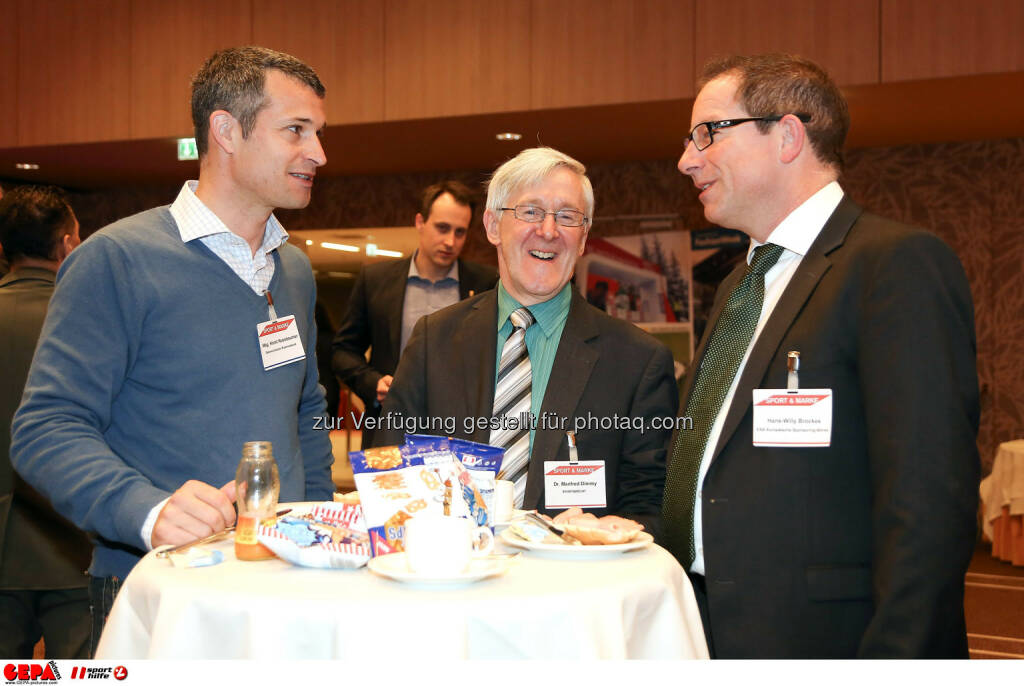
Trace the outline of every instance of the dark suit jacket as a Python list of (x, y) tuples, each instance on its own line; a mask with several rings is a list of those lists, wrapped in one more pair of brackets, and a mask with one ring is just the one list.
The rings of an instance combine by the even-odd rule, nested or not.
[[(798, 267), (750, 353), (702, 488), (703, 546), (706, 573), (709, 640), (717, 657), (967, 657), (963, 607), (964, 576), (974, 548), (979, 468), (976, 440), (979, 414), (972, 301), (964, 271), (954, 253), (934, 235), (868, 214), (844, 198)], [(752, 448), (752, 389), (787, 387), (786, 354), (793, 349), (801, 352), (800, 387), (833, 389), (833, 424), (830, 448)], [(742, 274), (743, 264), (721, 286), (697, 357), (698, 365), (726, 298)], [(691, 374), (683, 393), (685, 407), (694, 381)]]
[[(632, 324), (609, 317), (573, 292), (569, 313), (555, 357), (541, 412), (568, 418), (568, 431), (574, 428), (574, 418), (672, 418), (679, 404), (671, 353), (665, 346)], [(497, 336), (497, 290), (492, 290), (420, 319), (410, 339), (383, 408), (382, 421), (390, 413), (400, 413), (405, 417), (455, 417), (455, 436), (487, 444), (490, 430), (475, 426), (467, 432), (464, 420), (491, 416), (494, 395)], [(649, 526), (656, 525), (663, 495), (666, 449), (670, 429), (584, 429), (576, 433), (580, 460), (605, 460), (607, 508), (591, 510), (596, 516), (612, 513), (637, 516)], [(567, 435), (552, 422), (552, 428), (536, 430), (524, 502), (526, 509), (544, 509), (543, 460), (568, 460)], [(381, 430), (380, 445), (402, 443), (403, 430)]]
[(13, 271), (0, 280), (0, 367), (4, 370), (0, 377), (0, 589), (60, 589), (86, 587), (88, 579), (84, 573), (89, 564), (92, 547), (86, 535), (54, 510), (48, 501), (30, 486), (13, 470), (10, 460), (11, 420), (20, 402), (28, 371), (55, 283), (55, 273), (41, 268), (26, 268)]
[[(368, 265), (361, 270), (349, 300), (345, 315), (333, 343), (332, 365), (335, 374), (364, 402), (368, 416), (377, 416), (381, 407), (377, 406), (376, 388), (381, 376), (394, 374), (399, 362), (404, 300), (411, 258)], [(497, 280), (497, 271), (491, 267), (458, 259), (460, 300), (493, 288)], [(362, 447), (372, 447), (374, 431), (363, 429)], [(369, 347), (371, 352), (369, 362), (364, 355)]]

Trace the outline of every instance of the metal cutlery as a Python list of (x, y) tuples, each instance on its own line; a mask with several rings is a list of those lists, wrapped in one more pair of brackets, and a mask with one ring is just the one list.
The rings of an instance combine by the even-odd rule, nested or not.
[(578, 540), (550, 521), (540, 515), (534, 511), (529, 511), (524, 514), (524, 518), (531, 522), (539, 525), (560, 538), (564, 542), (571, 545), (579, 544)]
[[(210, 543), (222, 539), (235, 530), (236, 526), (232, 525), (229, 527), (203, 538), (168, 548), (163, 549), (156, 552), (155, 556), (162, 559), (173, 553), (181, 553), (195, 546)], [(292, 508), (285, 508), (277, 512), (275, 516), (280, 517), (292, 511)]]

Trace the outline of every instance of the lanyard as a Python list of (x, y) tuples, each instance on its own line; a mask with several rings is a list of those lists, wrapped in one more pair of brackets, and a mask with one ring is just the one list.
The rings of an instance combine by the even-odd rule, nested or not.
[(269, 289), (264, 292), (268, 305), (269, 317), (271, 321), (275, 321), (278, 319), (271, 294)]

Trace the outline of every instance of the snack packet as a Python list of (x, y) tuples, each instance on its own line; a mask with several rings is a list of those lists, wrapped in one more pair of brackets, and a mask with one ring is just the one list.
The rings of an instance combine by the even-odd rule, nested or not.
[(460, 464), (469, 473), (474, 487), (482, 499), (483, 521), (480, 520), (479, 507), (475, 512), (467, 492), (462, 493), (470, 511), (469, 516), (477, 521), (478, 525), (495, 525), (490, 514), (493, 510), (495, 481), (504, 457), (504, 449), (461, 439), (451, 439), (450, 446)]
[(457, 459), (453, 457), (452, 464), (454, 471), (454, 477), (452, 481), (452, 499), (461, 501), (464, 511), (456, 516), (464, 516), (472, 520), (477, 526), (490, 526), (489, 510), (481, 493), (470, 474), (469, 470)]
[(462, 499), (458, 494), (458, 485), (454, 491), (455, 497), (453, 498), (453, 484), (456, 484), (453, 462), (457, 459), (450, 449), (450, 439), (443, 436), (412, 434), (406, 434), (405, 443), (401, 449), (403, 455), (410, 458), (414, 456), (423, 460), (424, 466), (434, 471), (444, 488), (442, 499), (444, 516), (468, 516), (468, 511)]
[(423, 458), (415, 455), (405, 456), (396, 445), (351, 452), (349, 456), (369, 535), (372, 554), (376, 556), (404, 550), (405, 521), (418, 513), (441, 514), (443, 486), (433, 471), (423, 466)]
[(424, 435), (414, 434), (405, 434), (405, 443), (400, 450), (402, 455), (408, 458), (415, 457), (421, 459), (423, 464), (434, 471), (442, 483), (451, 476), (451, 459), (454, 455), (450, 447), (450, 438), (443, 436)]
[(321, 503), (305, 515), (287, 515), (278, 518), (273, 526), (257, 526), (257, 535), (260, 542), (279, 557), (299, 566), (319, 568), (356, 568), (364, 566), (371, 555), (369, 538), (361, 506), (343, 503)]
[[(443, 506), (445, 515), (471, 518), (479, 525), (494, 525), (489, 514), (492, 509), (495, 480), (504, 456), (504, 449), (462, 439), (452, 439), (430, 435), (406, 434), (402, 455), (422, 457), (424, 465), (435, 471), (439, 480), (445, 487)], [(472, 484), (460, 481), (460, 474), (468, 471)]]

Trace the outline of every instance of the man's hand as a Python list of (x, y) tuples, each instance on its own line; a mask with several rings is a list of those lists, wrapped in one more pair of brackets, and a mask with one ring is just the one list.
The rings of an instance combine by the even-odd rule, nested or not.
[(394, 377), (391, 375), (385, 375), (380, 378), (377, 385), (376, 393), (378, 402), (382, 403), (387, 396)]
[(219, 489), (200, 481), (190, 480), (177, 490), (171, 497), (161, 511), (154, 526), (151, 541), (154, 548), (164, 544), (180, 545), (218, 532), (235, 522), (235, 512), (232, 504), (236, 498), (236, 488), (233, 480), (225, 484)]

